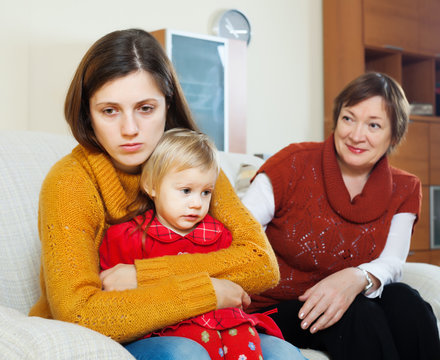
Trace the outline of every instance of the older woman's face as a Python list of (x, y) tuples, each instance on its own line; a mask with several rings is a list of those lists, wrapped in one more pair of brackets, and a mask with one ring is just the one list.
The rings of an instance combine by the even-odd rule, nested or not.
[(152, 75), (145, 71), (137, 71), (116, 79), (105, 84), (93, 94), (89, 101), (92, 124), (97, 140), (110, 156), (115, 167), (120, 170), (130, 173), (138, 172), (141, 165), (150, 155), (156, 146), (164, 131), (166, 119), (167, 105), (164, 95), (159, 89)]
[(350, 107), (342, 107), (337, 123), (334, 135), (336, 152), (337, 152), (339, 164), (343, 172), (358, 173), (368, 173), (376, 163), (387, 151), (391, 143), (392, 131), (391, 126), (391, 122), (387, 115), (382, 97), (378, 96), (374, 96)]

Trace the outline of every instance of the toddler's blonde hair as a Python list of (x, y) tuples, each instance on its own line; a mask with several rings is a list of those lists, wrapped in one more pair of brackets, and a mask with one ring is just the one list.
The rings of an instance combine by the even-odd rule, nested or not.
[(165, 132), (147, 161), (143, 166), (140, 183), (141, 190), (149, 196), (153, 188), (157, 194), (160, 192), (160, 186), (165, 175), (171, 171), (181, 171), (193, 168), (198, 168), (205, 172), (214, 169), (218, 175), (220, 169), (219, 158), (217, 149), (212, 141), (207, 135), (200, 132), (182, 128), (174, 128)]

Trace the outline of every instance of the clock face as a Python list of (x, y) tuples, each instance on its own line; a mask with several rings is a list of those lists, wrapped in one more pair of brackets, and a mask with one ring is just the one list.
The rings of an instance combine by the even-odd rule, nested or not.
[(234, 9), (224, 12), (219, 21), (218, 28), (218, 36), (245, 41), (249, 44), (251, 36), (251, 29), (250, 24), (248, 20), (244, 14), (237, 10)]

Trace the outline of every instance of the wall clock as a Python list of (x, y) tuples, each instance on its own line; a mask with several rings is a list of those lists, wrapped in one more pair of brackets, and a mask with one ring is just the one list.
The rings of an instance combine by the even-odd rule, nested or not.
[(249, 44), (251, 37), (251, 26), (249, 21), (247, 17), (241, 12), (235, 9), (230, 9), (221, 13), (214, 25), (214, 33), (219, 36), (227, 38), (246, 41), (247, 44)]

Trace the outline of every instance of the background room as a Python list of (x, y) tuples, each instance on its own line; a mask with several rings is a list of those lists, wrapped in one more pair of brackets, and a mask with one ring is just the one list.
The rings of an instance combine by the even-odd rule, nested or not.
[(0, 59), (0, 107), (2, 111), (0, 129), (43, 131), (58, 133), (68, 133), (63, 114), (63, 101), (74, 71), (86, 49), (98, 38), (113, 30), (137, 27), (151, 31), (165, 28), (205, 35), (213, 35), (212, 30), (214, 20), (222, 10), (235, 8), (247, 15), (252, 27), (252, 39), (247, 49), (246, 100), (246, 152), (272, 154), (291, 142), (300, 141), (321, 141), (323, 137), (322, 0), (237, 0), (233, 1), (189, 0), (184, 2), (173, 0), (154, 1), (144, 0), (131, 0), (123, 2), (114, 0), (101, 0), (91, 1), (19, 0), (12, 2), (0, 0), (0, 41), (2, 52)]

